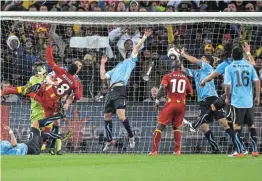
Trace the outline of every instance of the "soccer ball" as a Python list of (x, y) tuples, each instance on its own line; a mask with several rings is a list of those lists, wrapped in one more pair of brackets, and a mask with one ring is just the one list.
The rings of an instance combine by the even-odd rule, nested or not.
[(169, 59), (174, 60), (172, 61), (176, 60), (179, 60), (180, 62), (180, 50), (176, 49), (178, 48), (172, 47), (174, 48), (170, 48), (167, 55), (168, 55)]

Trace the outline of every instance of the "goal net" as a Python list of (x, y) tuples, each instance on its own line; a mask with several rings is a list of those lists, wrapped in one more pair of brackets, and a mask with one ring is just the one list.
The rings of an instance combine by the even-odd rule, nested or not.
[[(78, 59), (83, 60), (83, 66), (79, 76), (84, 87), (84, 93), (81, 102), (73, 103), (69, 108), (66, 119), (61, 122), (61, 134), (73, 129), (73, 136), (63, 144), (63, 151), (69, 152), (100, 153), (105, 141), (103, 110), (104, 97), (107, 89), (102, 83), (99, 76), (99, 68), (101, 56), (105, 54), (110, 57), (105, 70), (110, 70), (118, 63), (122, 61), (129, 55), (138, 41), (143, 35), (144, 30), (149, 28), (153, 29), (153, 35), (145, 42), (140, 51), (137, 64), (133, 71), (127, 86), (128, 98), (127, 114), (134, 132), (137, 144), (135, 149), (129, 149), (128, 144), (128, 136), (116, 117), (113, 118), (113, 136), (117, 143), (111, 148), (110, 153), (124, 153), (128, 152), (141, 153), (147, 153), (151, 150), (152, 136), (157, 124), (158, 113), (153, 111), (154, 101), (162, 76), (170, 71), (172, 64), (167, 55), (169, 48), (174, 46), (178, 48), (185, 47), (189, 54), (198, 58), (206, 54), (213, 55), (215, 60), (212, 66), (216, 68), (219, 63), (231, 56), (231, 50), (233, 46), (238, 46), (247, 41), (251, 46), (252, 54), (261, 64), (262, 38), (262, 13), (256, 13), (119, 13), (88, 13), (72, 12), (68, 13), (58, 12), (1, 12), (1, 79), (2, 85), (9, 82), (12, 86), (24, 85), (33, 74), (32, 65), (37, 61), (46, 61), (45, 51), (47, 39), (53, 38), (53, 52), (56, 63), (65, 66)], [(13, 96), (2, 98), (1, 119), (5, 124), (9, 124), (14, 131), (19, 142), (26, 141), (30, 126), (30, 102), (26, 99), (21, 99)], [(182, 153), (205, 153), (210, 151), (210, 147), (201, 131), (191, 133), (185, 124), (182, 128)], [(214, 120), (210, 127), (221, 150), (227, 152), (232, 151), (232, 146), (227, 136), (218, 122)], [(162, 136), (160, 147), (160, 153), (170, 153), (174, 151), (172, 127), (168, 126)], [(198, 115), (197, 96), (187, 100), (187, 110), (184, 117), (191, 122), (195, 121)], [(260, 148), (262, 134), (261, 107), (255, 107), (255, 124), (258, 132)], [(215, 79), (218, 94), (223, 94), (223, 76)], [(244, 129), (244, 140), (249, 148), (249, 139), (247, 130)], [(185, 60), (183, 60), (184, 66), (190, 68), (198, 68)], [(143, 77), (149, 72), (149, 80), (145, 81)], [(148, 68), (154, 63), (150, 73)], [(191, 79), (195, 91), (195, 84)]]

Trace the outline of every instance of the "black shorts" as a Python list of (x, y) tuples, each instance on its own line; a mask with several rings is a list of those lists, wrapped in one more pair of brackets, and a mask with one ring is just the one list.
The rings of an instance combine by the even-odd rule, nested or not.
[[(199, 104), (199, 116), (201, 116), (205, 114), (210, 108), (211, 105), (215, 103), (218, 99), (218, 97), (214, 96), (213, 96), (206, 98), (206, 100), (205, 101), (201, 101)], [(219, 110), (214, 112), (213, 112), (206, 118), (206, 122), (209, 123), (213, 121), (214, 121), (214, 119), (218, 120), (225, 117), (225, 116), (223, 112), (224, 111)]]
[(42, 140), (40, 136), (40, 132), (39, 130), (35, 128), (31, 128), (31, 131), (29, 137), (29, 141), (26, 143), (24, 143), (28, 146), (28, 150), (27, 154), (30, 155), (39, 155), (41, 151), (41, 148)]
[(245, 124), (249, 126), (253, 125), (254, 123), (254, 117), (253, 108), (237, 108), (233, 106), (231, 106), (232, 108), (232, 115), (233, 123), (236, 124), (241, 125)]
[(219, 110), (226, 107), (225, 98), (226, 100), (226, 95), (225, 94), (221, 96), (213, 103), (215, 108), (217, 109), (215, 110)]
[(105, 103), (104, 107), (105, 107), (104, 113), (111, 113), (115, 114), (117, 109), (125, 109), (127, 100), (126, 93), (126, 87), (124, 86), (115, 86), (117, 87), (110, 88), (109, 92), (106, 94)]
[(230, 105), (226, 105), (224, 109), (225, 113), (225, 118), (226, 116), (227, 121), (232, 121), (233, 120), (232, 115), (233, 117), (232, 106)]

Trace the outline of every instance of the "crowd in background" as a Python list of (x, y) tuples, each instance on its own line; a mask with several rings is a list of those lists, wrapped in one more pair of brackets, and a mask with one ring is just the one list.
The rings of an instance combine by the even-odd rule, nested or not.
[(136, 0), (82, 0), (78, 1), (74, 0), (66, 1), (67, 0), (53, 1), (37, 1), (33, 0), (29, 1), (9, 0), (5, 0), (7, 1), (2, 1), (2, 5), (1, 9), (4, 11), (86, 11), (84, 12), (93, 11), (97, 12), (102, 11), (111, 11), (122, 12), (126, 11), (131, 12), (189, 12), (201, 12), (208, 11), (213, 12), (217, 11), (232, 12), (246, 11), (247, 12), (262, 11), (262, 0), (253, 1), (235, 0), (236, 1), (226, 0), (216, 0), (212, 1), (198, 0), (191, 1), (175, 0), (164, 1)]
[[(110, 58), (107, 66), (107, 70), (111, 69), (130, 55), (134, 47), (143, 34), (145, 27), (141, 25), (134, 26), (106, 25), (86, 25), (74, 24), (70, 25), (58, 24), (34, 23), (22, 21), (1, 21), (1, 79), (5, 86), (9, 85), (11, 86), (24, 85), (34, 73), (31, 66), (38, 61), (46, 62), (46, 57), (45, 53), (46, 43), (50, 37), (53, 41), (53, 53), (56, 63), (61, 66), (66, 66), (76, 60), (81, 60), (84, 64), (79, 76), (84, 86), (84, 101), (101, 101), (100, 99), (106, 91), (106, 87), (101, 81), (99, 75), (99, 68), (101, 56), (105, 54)], [(162, 76), (167, 73), (172, 69), (172, 62), (167, 56), (168, 49), (173, 46), (179, 48), (184, 47), (189, 54), (199, 58), (204, 55), (211, 55), (215, 58), (211, 65), (215, 68), (220, 63), (228, 59), (231, 55), (231, 51), (234, 46), (241, 46), (243, 42), (248, 42), (251, 46), (251, 52), (255, 59), (257, 65), (256, 68), (262, 81), (262, 27), (254, 25), (214, 23), (189, 23), (185, 24), (162, 25), (158, 24), (147, 26), (153, 30), (153, 35), (147, 39), (140, 51), (137, 64), (127, 85), (129, 101), (153, 101), (160, 83)], [(5, 1), (1, 8), (6, 11), (122, 11), (148, 11), (152, 12), (177, 11), (261, 11), (262, 5), (262, 1), (196, 1), (181, 2), (183, 1), (61, 1), (57, 2), (51, 1)], [(95, 36), (99, 37), (102, 43), (105, 37), (109, 39), (109, 44), (102, 48), (76, 48), (70, 47), (70, 39), (73, 37), (86, 37)], [(154, 66), (150, 75), (150, 80), (146, 83), (142, 78), (147, 72), (152, 62), (154, 60)], [(220, 95), (223, 92), (222, 85), (223, 76), (215, 80)], [(190, 64), (187, 60), (183, 60), (184, 67), (199, 68)], [(8, 99), (1, 99), (5, 101)]]

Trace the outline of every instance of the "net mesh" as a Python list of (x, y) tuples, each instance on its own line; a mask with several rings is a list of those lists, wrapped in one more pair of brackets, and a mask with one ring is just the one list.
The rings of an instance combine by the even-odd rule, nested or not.
[[(230, 56), (229, 51), (230, 47), (246, 42), (250, 43), (252, 52), (256, 59), (260, 58), (262, 43), (262, 34), (261, 17), (231, 18), (157, 17), (119, 17), (115, 18), (105, 17), (6, 17), (1, 18), (1, 80), (8, 80), (13, 86), (24, 85), (33, 74), (32, 66), (35, 61), (46, 61), (45, 53), (46, 41), (50, 36), (53, 40), (53, 53), (57, 63), (66, 66), (78, 59), (83, 60), (83, 66), (79, 75), (84, 87), (84, 96), (81, 102), (72, 104), (67, 113), (67, 118), (61, 122), (61, 132), (64, 133), (71, 129), (73, 130), (73, 137), (63, 144), (63, 149), (68, 152), (101, 152), (105, 140), (103, 114), (103, 103), (105, 90), (99, 76), (99, 68), (101, 56), (106, 53), (110, 58), (105, 70), (111, 70), (129, 54), (142, 35), (145, 28), (153, 28), (153, 35), (144, 44), (139, 55), (138, 62), (131, 76), (127, 86), (128, 102), (127, 115), (134, 130), (137, 144), (136, 148), (131, 150), (128, 146), (128, 140), (125, 130), (114, 116), (113, 134), (117, 144), (111, 148), (111, 152), (122, 153), (127, 152), (146, 153), (151, 150), (152, 134), (156, 126), (157, 113), (153, 111), (154, 97), (159, 86), (162, 76), (171, 70), (171, 63), (167, 56), (168, 49), (174, 44), (178, 47), (185, 47), (188, 53), (198, 58), (205, 54), (210, 54), (215, 57), (214, 68), (224, 59)], [(2, 114), (2, 119), (8, 120), (14, 130), (19, 141), (25, 141), (30, 127), (30, 106), (28, 100), (21, 100), (16, 97), (7, 97), (2, 100), (2, 111), (8, 109), (8, 114)], [(201, 132), (190, 133), (185, 125), (182, 129), (182, 153), (207, 153), (210, 149), (209, 145)], [(232, 146), (222, 127), (215, 120), (210, 126), (222, 151), (228, 152), (232, 150)], [(162, 136), (160, 151), (167, 153), (173, 152), (173, 137), (172, 128), (168, 127)], [(192, 97), (188, 102), (185, 118), (192, 123), (198, 115), (197, 97)], [(258, 129), (258, 136), (262, 137), (261, 122), (261, 107), (255, 109), (255, 125)], [(223, 92), (222, 85), (223, 77), (219, 77), (215, 81), (219, 95)], [(143, 77), (148, 71), (152, 61), (155, 63), (149, 77), (149, 81), (144, 81)], [(197, 68), (184, 59), (184, 66), (190, 68)], [(248, 144), (248, 137), (247, 130), (244, 131), (245, 140)], [(10, 40), (13, 34), (18, 40)], [(81, 38), (73, 40), (74, 36)], [(192, 79), (193, 89), (196, 89)], [(90, 36), (96, 37), (90, 40)]]

